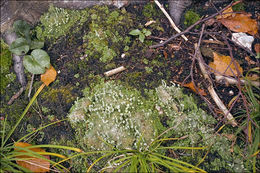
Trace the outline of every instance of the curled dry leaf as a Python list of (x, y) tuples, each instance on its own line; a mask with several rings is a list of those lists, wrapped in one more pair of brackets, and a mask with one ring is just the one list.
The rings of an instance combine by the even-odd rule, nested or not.
[[(224, 74), (224, 75), (233, 76), (238, 76), (238, 73), (235, 67), (235, 63), (237, 65), (238, 69), (241, 74), (243, 73), (243, 69), (240, 66), (235, 60), (231, 63), (232, 60), (230, 56), (226, 56), (217, 54), (218, 53), (213, 52), (214, 61), (209, 64), (209, 66), (218, 72)], [(217, 72), (212, 71), (217, 75), (220, 75), (216, 73)]]
[[(16, 160), (16, 163), (21, 166), (27, 169), (28, 169), (33, 172), (40, 172), (44, 173), (45, 172), (49, 172), (50, 168), (50, 162), (49, 162), (46, 160), (40, 159), (42, 158), (31, 157), (27, 155), (22, 155), (15, 157), (18, 159), (23, 159), (21, 160)], [(17, 147), (25, 148), (32, 145), (27, 143), (21, 142), (19, 142), (14, 144), (16, 148)], [(40, 153), (45, 152), (45, 150), (40, 148), (30, 148), (29, 150), (33, 151), (34, 152)], [(15, 148), (15, 150), (17, 150), (19, 152), (27, 153), (27, 151), (21, 149)], [(50, 157), (48, 156), (43, 156), (47, 159), (50, 159)]]
[(194, 85), (193, 82), (192, 82), (185, 84), (182, 86), (190, 88), (192, 91), (198, 94), (198, 93), (199, 92), (201, 95), (206, 96), (207, 95), (205, 91), (202, 89), (198, 88), (198, 91), (198, 92), (196, 90)]
[(230, 16), (226, 18), (222, 18), (218, 19), (224, 26), (228, 28), (232, 31), (237, 32), (241, 32), (248, 33), (252, 35), (256, 35), (258, 32), (258, 28), (257, 21), (253, 19), (251, 19), (251, 14), (243, 13), (235, 13)]
[(51, 83), (56, 79), (57, 73), (53, 66), (50, 65), (50, 68), (46, 70), (46, 71), (45, 73), (41, 75), (41, 81), (47, 86)]

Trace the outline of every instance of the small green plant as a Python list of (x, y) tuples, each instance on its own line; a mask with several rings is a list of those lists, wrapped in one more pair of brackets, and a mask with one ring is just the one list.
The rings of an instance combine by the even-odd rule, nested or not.
[[(42, 74), (45, 72), (45, 68), (49, 68), (50, 66), (50, 58), (48, 54), (43, 50), (40, 48), (43, 48), (44, 44), (45, 43), (37, 40), (32, 40), (30, 32), (30, 25), (24, 21), (20, 20), (16, 20), (13, 25), (13, 29), (17, 35), (18, 37), (10, 46), (9, 50), (13, 53), (20, 56), (21, 55), (25, 55), (23, 60), (23, 64), (26, 69), (33, 74)], [(28, 54), (30, 50), (32, 50), (30, 55), (28, 55)]]
[(150, 35), (151, 35), (151, 31), (148, 30), (144, 28), (144, 30), (143, 28), (141, 32), (139, 29), (135, 29), (129, 32), (129, 34), (135, 36), (139, 36), (139, 40), (143, 43), (145, 38), (146, 37)]

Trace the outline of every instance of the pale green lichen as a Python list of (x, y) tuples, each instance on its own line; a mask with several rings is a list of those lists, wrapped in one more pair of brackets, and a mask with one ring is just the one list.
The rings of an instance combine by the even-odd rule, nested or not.
[[(88, 10), (87, 8), (83, 10), (71, 10), (62, 8), (54, 7), (52, 4), (49, 8), (48, 12), (43, 15), (42, 15), (40, 19), (41, 23), (38, 27), (37, 25), (36, 30), (37, 37), (40, 41), (41, 40), (49, 39), (54, 41), (55, 40), (62, 36), (66, 35), (71, 29), (73, 27), (77, 24), (78, 25), (76, 26), (81, 25), (88, 20)], [(81, 27), (76, 27), (74, 31), (75, 32)]]
[[(121, 149), (130, 148), (136, 148), (137, 142), (141, 137), (141, 143), (142, 149), (155, 139), (157, 135), (167, 129), (162, 125), (161, 120), (165, 116), (167, 120), (165, 125), (173, 128), (163, 136), (168, 137), (181, 137), (186, 136), (186, 138), (175, 142), (174, 145), (179, 146), (211, 146), (210, 152), (216, 156), (209, 162), (202, 164), (205, 169), (234, 171), (239, 165), (233, 161), (238, 159), (237, 154), (232, 154), (226, 150), (231, 146), (231, 141), (220, 135), (216, 135), (214, 129), (216, 120), (198, 107), (192, 97), (184, 94), (181, 89), (173, 84), (169, 87), (164, 83), (155, 89), (145, 90), (142, 94), (135, 89), (125, 86), (122, 82), (109, 81), (107, 82), (102, 82), (91, 89), (87, 88), (85, 91), (85, 97), (76, 101), (68, 117), (70, 122), (76, 133), (76, 139), (80, 147), (86, 150), (104, 150), (111, 149), (111, 146)], [(200, 160), (204, 156), (202, 152), (197, 152), (196, 157), (184, 156), (181, 158), (190, 162), (194, 160)], [(241, 160), (239, 163), (243, 165)], [(240, 166), (241, 170), (244, 167)]]
[[(137, 90), (131, 90), (126, 88), (122, 85), (118, 85), (113, 82), (108, 82), (104, 84), (94, 87), (95, 93), (86, 93), (87, 97), (84, 98), (77, 101), (68, 117), (73, 127), (77, 129), (77, 135), (83, 137), (83, 143), (92, 149), (104, 150), (110, 147), (101, 141), (103, 140), (117, 148), (129, 148), (136, 147), (138, 138), (143, 137), (142, 145), (146, 146), (154, 138), (157, 133), (155, 126), (155, 121), (158, 121), (158, 117), (154, 116), (152, 105), (143, 98)], [(84, 128), (78, 129), (77, 127), (82, 123), (86, 125), (88, 129)]]

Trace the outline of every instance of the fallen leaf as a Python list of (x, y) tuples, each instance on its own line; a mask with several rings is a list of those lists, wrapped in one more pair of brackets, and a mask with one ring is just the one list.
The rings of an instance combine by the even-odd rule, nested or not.
[[(19, 156), (16, 157), (20, 159), (25, 159), (23, 160), (16, 160), (16, 163), (21, 166), (27, 169), (28, 169), (33, 172), (40, 172), (44, 173), (45, 172), (49, 172), (50, 168), (50, 162), (49, 162), (46, 160), (40, 159), (42, 158), (31, 157), (27, 155), (21, 155)], [(25, 148), (32, 145), (27, 143), (21, 142), (17, 142), (19, 143), (15, 143), (15, 147), (18, 147)], [(40, 153), (45, 152), (45, 150), (40, 148), (30, 148), (28, 149), (34, 152)], [(27, 153), (27, 151), (16, 148), (14, 149), (17, 150), (19, 152)], [(50, 159), (50, 157), (48, 156), (43, 156), (47, 159)]]
[(235, 13), (230, 16), (226, 18), (220, 18), (219, 20), (224, 26), (228, 28), (232, 31), (237, 32), (241, 32), (248, 33), (252, 35), (256, 35), (258, 32), (258, 28), (257, 21), (253, 19), (250, 18), (251, 14), (243, 13)]
[[(234, 60), (232, 63), (231, 62), (231, 58), (230, 56), (226, 56), (218, 54), (215, 52), (213, 52), (214, 61), (209, 63), (209, 66), (218, 72), (228, 76), (238, 76), (238, 73), (235, 67), (235, 63), (237, 65), (238, 69), (241, 74), (243, 73), (243, 70), (238, 63)], [(217, 75), (220, 75), (216, 73), (217, 72), (212, 71)], [(230, 66), (230, 62), (231, 64)]]
[(217, 16), (217, 17), (215, 18), (220, 19), (226, 18), (232, 15), (233, 14), (232, 11), (233, 13), (232, 7), (230, 7), (228, 8), (222, 12), (222, 14)]
[[(190, 88), (191, 90), (198, 94), (193, 83), (194, 82), (190, 82), (190, 83), (185, 84), (182, 86)], [(198, 88), (199, 93), (204, 96), (207, 95), (205, 91), (202, 89)]]
[(57, 73), (53, 66), (50, 65), (50, 68), (46, 70), (46, 71), (45, 73), (41, 75), (41, 81), (47, 86), (51, 83), (56, 79)]

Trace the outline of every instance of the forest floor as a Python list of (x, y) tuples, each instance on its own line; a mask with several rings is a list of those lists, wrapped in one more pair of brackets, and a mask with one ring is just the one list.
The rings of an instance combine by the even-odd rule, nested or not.
[[(226, 7), (229, 3), (219, 4), (206, 4), (203, 0), (195, 3), (188, 9), (199, 15), (200, 21), (197, 26), (187, 30), (188, 26), (183, 24), (185, 21), (189, 23), (193, 19), (185, 19), (183, 15), (179, 28), (186, 33), (184, 33), (188, 40), (186, 42), (180, 35), (165, 44), (163, 43), (176, 34), (165, 15), (160, 14), (160, 18), (156, 19), (162, 29), (153, 29), (149, 25), (146, 29), (154, 31), (151, 35), (145, 37), (145, 46), (140, 49), (141, 43), (135, 43), (135, 49), (124, 51), (121, 48), (121, 55), (115, 58), (107, 64), (94, 59), (90, 59), (84, 64), (82, 64), (86, 47), (84, 37), (89, 29), (83, 26), (80, 31), (75, 34), (70, 34), (61, 37), (55, 41), (55, 45), (51, 40), (47, 41), (44, 47), (50, 56), (52, 65), (58, 72), (57, 82), (50, 85), (48, 89), (44, 89), (24, 120), (20, 125), (13, 137), (14, 141), (32, 130), (44, 124), (65, 118), (74, 102), (77, 98), (81, 98), (83, 94), (82, 90), (86, 87), (91, 87), (96, 78), (92, 77), (98, 75), (107, 80), (120, 80), (139, 90), (155, 88), (159, 85), (162, 79), (167, 81), (167, 83), (173, 82), (185, 87), (184, 92), (194, 97), (200, 107), (215, 118), (218, 122), (215, 127), (216, 130), (226, 123), (226, 116), (215, 102), (208, 88), (212, 85), (220, 99), (236, 120), (238, 127), (250, 116), (251, 109), (250, 100), (247, 100), (247, 90), (238, 79), (251, 79), (252, 81), (259, 82), (259, 58), (256, 58), (257, 54), (257, 50), (255, 45), (259, 44), (259, 37), (258, 30), (253, 34), (251, 33), (256, 31), (238, 31), (241, 32), (247, 32), (254, 37), (251, 49), (246, 49), (234, 43), (231, 39), (233, 33), (232, 28), (226, 27), (221, 23), (221, 19), (216, 20), (215, 16), (211, 16), (219, 13), (215, 10), (220, 10)], [(11, 115), (19, 115), (26, 106), (28, 102), (27, 96), (29, 88), (10, 106), (7, 103), (11, 97), (20, 88), (16, 81), (12, 81), (1, 93), (1, 117), (10, 116), (15, 120), (19, 119)], [(39, 143), (48, 143), (54, 139), (59, 139), (72, 140), (74, 132), (69, 124), (65, 121), (53, 126), (44, 129), (43, 133), (39, 133), (33, 138)], [(259, 23), (260, 15), (259, 2), (255, 1), (245, 1), (240, 8), (248, 14), (251, 14), (251, 18)], [(204, 65), (209, 74), (210, 79), (205, 79), (201, 71), (195, 45), (199, 45), (204, 61)], [(144, 5), (131, 5), (125, 8), (127, 12), (137, 15), (141, 15), (144, 9)], [(229, 72), (226, 76), (233, 77), (239, 83), (231, 84), (224, 80), (216, 81), (216, 74), (226, 74)], [(127, 67), (124, 71), (108, 77), (103, 74), (107, 71), (120, 66)], [(241, 130), (244, 130), (243, 136), (240, 140), (248, 143), (247, 139), (251, 138), (246, 131), (248, 124)], [(33, 90), (33, 94), (40, 85), (40, 76), (36, 76)], [(140, 25), (145, 25), (147, 18), (140, 18), (136, 23)], [(251, 116), (250, 121), (257, 126), (251, 129), (259, 129), (259, 123), (254, 122), (260, 118), (253, 119)], [(259, 88), (252, 87), (252, 91), (255, 95), (259, 94)], [(214, 60), (217, 71), (212, 70), (210, 65)], [(131, 39), (138, 41), (138, 37), (130, 36)], [(216, 60), (216, 54), (219, 54), (221, 60)], [(234, 60), (235, 64), (229, 64), (230, 60)], [(229, 56), (229, 60), (224, 60), (225, 56)], [(30, 81), (31, 76), (27, 73), (27, 77)], [(230, 65), (232, 70), (226, 68)], [(135, 25), (137, 29), (139, 25)]]

